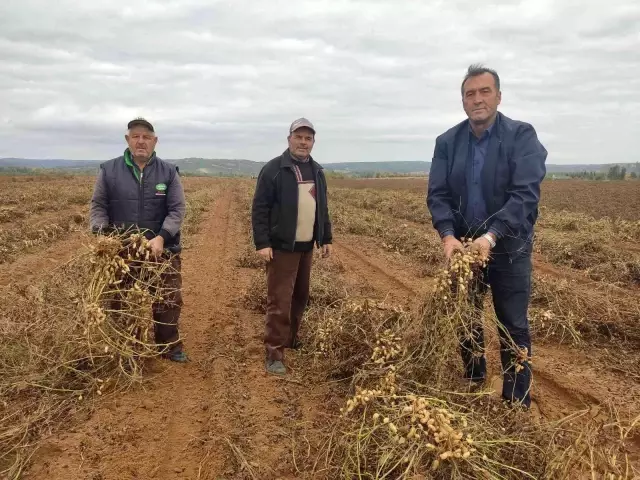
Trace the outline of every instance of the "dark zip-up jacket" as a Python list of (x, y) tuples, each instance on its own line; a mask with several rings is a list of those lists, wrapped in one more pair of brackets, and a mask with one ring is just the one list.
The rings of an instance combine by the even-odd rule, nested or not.
[[(495, 233), (499, 239), (496, 248), (509, 254), (524, 250), (532, 242), (534, 226), (537, 220), (541, 185), (546, 173), (547, 151), (540, 142), (532, 125), (524, 122), (513, 120), (498, 112), (490, 137), (485, 161), (481, 173), (482, 193), (488, 214), (487, 229)], [(465, 120), (437, 138), (428, 181), (427, 204), (431, 214), (433, 225), (442, 236), (452, 231), (457, 238), (470, 235), (463, 214), (467, 207), (469, 193), (466, 176), (469, 148), (469, 121)]]
[[(256, 250), (270, 247), (281, 250), (294, 251), (297, 225), (299, 187), (293, 168), (293, 161), (287, 148), (283, 154), (269, 161), (261, 170), (258, 177), (252, 205), (252, 222), (253, 236)], [(311, 158), (310, 159), (314, 174), (316, 193), (316, 214), (314, 228), (314, 242), (318, 247), (332, 243), (332, 228), (329, 213), (327, 195), (327, 183), (321, 166)]]
[(141, 172), (132, 159), (128, 149), (124, 155), (101, 164), (95, 184), (90, 211), (90, 225), (93, 232), (98, 233), (103, 231), (139, 229), (145, 231), (145, 236), (150, 239), (158, 235), (163, 236), (165, 248), (174, 253), (181, 252), (180, 232), (186, 209), (184, 193), (177, 167), (153, 155)]

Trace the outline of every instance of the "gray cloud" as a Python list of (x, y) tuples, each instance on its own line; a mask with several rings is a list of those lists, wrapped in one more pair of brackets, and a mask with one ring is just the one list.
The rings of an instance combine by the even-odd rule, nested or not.
[(109, 5), (69, 0), (3, 0), (0, 11), (0, 156), (51, 158), (110, 158), (122, 152), (124, 127), (130, 118), (143, 115), (155, 123), (160, 138), (158, 152), (168, 158), (192, 156), (268, 159), (284, 150), (288, 124), (302, 114), (317, 124), (318, 136), (314, 154), (321, 162), (356, 160), (430, 160), (435, 137), (464, 118), (459, 95), (459, 83), (469, 63), (482, 62), (499, 70), (503, 92), (502, 112), (512, 117), (533, 123), (550, 154), (550, 163), (589, 163), (638, 160), (634, 141), (640, 126), (640, 7), (630, 0), (594, 1), (495, 1), (485, 4), (465, 0), (424, 2), (420, 0), (333, 1), (329, 2), (172, 0), (112, 1)]

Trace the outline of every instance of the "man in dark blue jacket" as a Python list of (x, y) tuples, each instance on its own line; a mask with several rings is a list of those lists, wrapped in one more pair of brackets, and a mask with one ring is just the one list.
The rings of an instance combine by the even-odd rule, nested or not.
[[(530, 404), (531, 372), (530, 368), (531, 344), (527, 313), (531, 288), (533, 228), (537, 219), (541, 183), (545, 176), (547, 151), (539, 141), (533, 127), (527, 123), (510, 119), (497, 111), (501, 96), (499, 76), (495, 71), (478, 65), (471, 65), (461, 87), (463, 106), (468, 119), (445, 132), (437, 138), (429, 177), (427, 202), (433, 225), (439, 231), (447, 260), (457, 250), (463, 249), (460, 238), (473, 238), (473, 247), (491, 259), (479, 282), (480, 294), (476, 300), (479, 307), (488, 284), (491, 288), (496, 315), (500, 323), (501, 357), (504, 374), (502, 397), (508, 401), (520, 403), (528, 408)], [(485, 381), (486, 369), (482, 323), (478, 321), (469, 337), (461, 339), (461, 350), (466, 379), (475, 384)]]

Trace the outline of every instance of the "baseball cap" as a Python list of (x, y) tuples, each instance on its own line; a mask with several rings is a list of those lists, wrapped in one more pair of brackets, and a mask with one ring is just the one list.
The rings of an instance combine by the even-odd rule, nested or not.
[(154, 128), (152, 124), (144, 118), (138, 117), (138, 118), (131, 120), (128, 124), (127, 128), (130, 129), (134, 127), (135, 126), (143, 126), (148, 129), (152, 132), (154, 132)]
[(290, 129), (290, 133), (291, 133), (296, 130), (304, 127), (308, 128), (314, 132), (314, 134), (316, 133), (315, 129), (312, 123), (307, 119), (303, 117), (296, 120), (291, 124)]

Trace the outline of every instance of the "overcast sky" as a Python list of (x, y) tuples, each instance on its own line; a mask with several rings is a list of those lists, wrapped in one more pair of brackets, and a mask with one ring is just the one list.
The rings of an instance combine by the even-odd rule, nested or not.
[(105, 2), (72, 0), (0, 0), (0, 157), (103, 159), (120, 155), (124, 149), (124, 132), (129, 119), (142, 115), (154, 123), (159, 137), (158, 155), (165, 158), (199, 157), (268, 160), (285, 150), (289, 122), (304, 115), (318, 128), (313, 156), (319, 161), (432, 160), (435, 137), (464, 118), (459, 88), (468, 64), (479, 62), (497, 69), (502, 81), (503, 100), (500, 109), (505, 115), (532, 123), (549, 152), (549, 164), (639, 161), (640, 113), (640, 1), (634, 0), (542, 0), (481, 2), (468, 0), (283, 1), (279, 0), (110, 0)]

